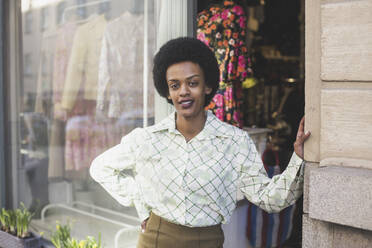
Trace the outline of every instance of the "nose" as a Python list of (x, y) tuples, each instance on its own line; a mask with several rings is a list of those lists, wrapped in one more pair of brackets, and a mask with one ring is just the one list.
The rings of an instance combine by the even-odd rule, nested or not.
[(188, 86), (187, 83), (182, 83), (180, 87), (180, 96), (184, 96), (189, 95), (190, 91)]

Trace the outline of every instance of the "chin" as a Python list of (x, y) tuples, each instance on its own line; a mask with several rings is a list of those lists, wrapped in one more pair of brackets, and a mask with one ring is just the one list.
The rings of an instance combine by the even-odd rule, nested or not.
[(182, 110), (177, 110), (177, 114), (180, 116), (185, 117), (183, 118), (188, 118), (192, 117), (196, 115), (196, 113), (188, 111)]
[(204, 108), (200, 110), (190, 109), (185, 109), (187, 110), (181, 109), (176, 109), (178, 115), (179, 115), (186, 119), (186, 118), (190, 118), (198, 116), (199, 113), (204, 111)]

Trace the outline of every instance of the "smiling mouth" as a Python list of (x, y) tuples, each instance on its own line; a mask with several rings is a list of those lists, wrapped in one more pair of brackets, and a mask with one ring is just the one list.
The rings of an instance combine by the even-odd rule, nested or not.
[(186, 100), (184, 101), (180, 101), (179, 104), (180, 104), (182, 108), (186, 109), (191, 107), (194, 101), (192, 100)]

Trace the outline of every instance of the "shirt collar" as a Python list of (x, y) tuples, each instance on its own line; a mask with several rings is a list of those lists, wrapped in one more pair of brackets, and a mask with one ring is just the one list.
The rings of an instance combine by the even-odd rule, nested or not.
[[(197, 136), (194, 137), (197, 139), (204, 139), (210, 137), (230, 137), (231, 135), (225, 131), (225, 124), (216, 117), (212, 112), (213, 111), (208, 110), (207, 112), (206, 110), (207, 115), (207, 119), (203, 129)], [(181, 136), (181, 134), (176, 128), (176, 123), (175, 121), (176, 117), (176, 113), (175, 111), (172, 113), (160, 122), (152, 127), (151, 130), (152, 132), (156, 132), (168, 130), (169, 133), (180, 134)]]

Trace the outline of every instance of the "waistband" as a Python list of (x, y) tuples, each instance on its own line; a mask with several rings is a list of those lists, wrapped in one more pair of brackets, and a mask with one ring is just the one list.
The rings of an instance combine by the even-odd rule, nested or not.
[(210, 226), (200, 227), (191, 227), (171, 222), (168, 220), (155, 214), (156, 213), (151, 212), (150, 214), (150, 218), (155, 222), (161, 223), (168, 226), (169, 227), (179, 231), (185, 232), (196, 233), (211, 232), (213, 233), (218, 232), (222, 229), (220, 224)]

